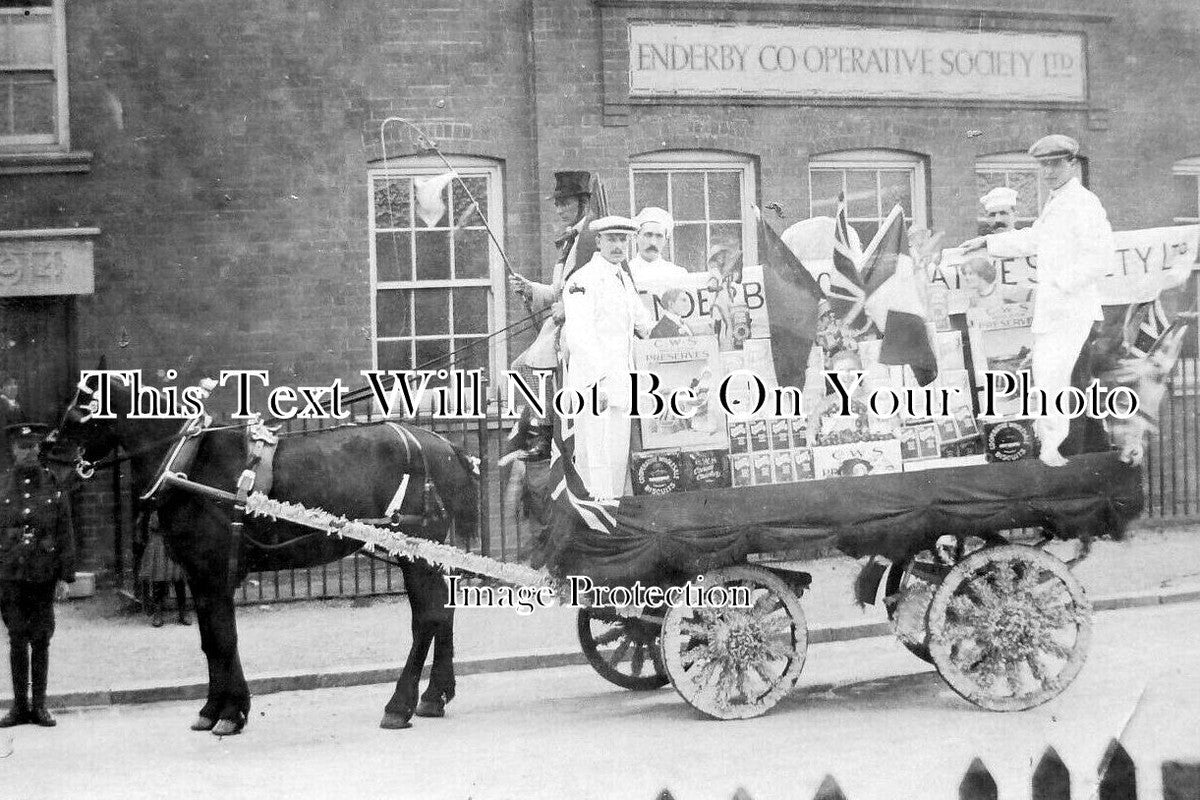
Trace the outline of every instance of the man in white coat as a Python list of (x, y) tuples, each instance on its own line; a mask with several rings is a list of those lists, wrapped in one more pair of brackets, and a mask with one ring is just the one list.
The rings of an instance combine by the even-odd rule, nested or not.
[(597, 385), (597, 407), (576, 416), (574, 464), (593, 498), (601, 500), (615, 499), (625, 493), (630, 445), (630, 373), (633, 369), (633, 339), (642, 306), (632, 280), (624, 265), (629, 252), (629, 238), (638, 230), (631, 219), (611, 215), (592, 222), (589, 228), (597, 234), (598, 251), (591, 260), (566, 278), (563, 289), (564, 310), (563, 347), (566, 364), (563, 388), (578, 390), (590, 397), (592, 385)]
[(673, 232), (673, 220), (669, 212), (657, 207), (648, 207), (641, 210), (633, 220), (637, 228), (636, 242), (637, 254), (629, 260), (630, 271), (638, 288), (644, 290), (650, 285), (677, 288), (681, 279), (688, 275), (687, 269), (665, 260), (662, 255)]
[(963, 245), (972, 250), (985, 245), (994, 256), (1037, 254), (1037, 285), (1034, 296), (1032, 371), (1034, 387), (1047, 393), (1046, 407), (1034, 423), (1041, 445), (1041, 461), (1053, 467), (1067, 463), (1058, 449), (1068, 435), (1069, 419), (1056, 411), (1055, 402), (1058, 393), (1070, 386), (1071, 373), (1095, 321), (1102, 320), (1099, 285), (1115, 258), (1112, 230), (1099, 198), (1082, 186), (1076, 173), (1079, 143), (1065, 135), (1050, 135), (1036, 141), (1028, 153), (1038, 161), (1040, 176), (1051, 191), (1048, 199), (1033, 227), (974, 239)]

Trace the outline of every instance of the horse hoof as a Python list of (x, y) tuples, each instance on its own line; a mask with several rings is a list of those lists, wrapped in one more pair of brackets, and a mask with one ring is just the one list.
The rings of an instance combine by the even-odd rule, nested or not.
[(230, 736), (240, 734), (242, 729), (242, 725), (235, 721), (222, 719), (217, 722), (213, 727), (211, 732), (217, 736)]
[(421, 700), (418, 704), (415, 710), (415, 715), (419, 717), (434, 718), (440, 718), (445, 716), (445, 707), (443, 702), (428, 700)]
[(196, 720), (191, 724), (190, 729), (193, 731), (211, 731), (217, 722), (203, 716), (198, 716)]
[(379, 728), (393, 730), (412, 728), (412, 724), (409, 717), (385, 712), (382, 720)]

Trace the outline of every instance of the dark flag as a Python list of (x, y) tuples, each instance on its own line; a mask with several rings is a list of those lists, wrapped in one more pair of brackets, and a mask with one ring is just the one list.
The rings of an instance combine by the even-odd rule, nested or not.
[(818, 319), (818, 304), (823, 295), (816, 281), (809, 271), (783, 242), (778, 235), (759, 214), (758, 225), (759, 242), (762, 249), (761, 259), (764, 269), (764, 289), (768, 310), (772, 354), (778, 382), (781, 386), (793, 386), (803, 390), (810, 350), (816, 338)]

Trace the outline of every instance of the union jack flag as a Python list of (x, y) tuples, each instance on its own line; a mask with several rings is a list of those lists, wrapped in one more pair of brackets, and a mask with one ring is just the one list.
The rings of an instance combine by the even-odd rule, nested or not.
[(1141, 319), (1136, 328), (1132, 333), (1129, 349), (1133, 354), (1139, 357), (1146, 357), (1168, 328), (1170, 324), (1170, 319), (1158, 298), (1152, 301), (1131, 306), (1130, 311), (1131, 318)]
[(556, 514), (557, 519), (577, 520), (596, 532), (611, 535), (617, 531), (616, 512), (618, 501), (598, 501), (591, 496), (574, 464), (575, 444), (575, 419), (555, 414), (551, 452), (550, 481), (552, 488), (551, 495), (560, 513)]

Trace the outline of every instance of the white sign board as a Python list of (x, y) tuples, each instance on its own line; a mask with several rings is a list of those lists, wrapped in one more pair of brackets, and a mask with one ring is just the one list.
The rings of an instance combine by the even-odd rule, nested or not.
[(656, 23), (629, 23), (630, 97), (703, 96), (960, 99), (1002, 101), (1085, 102), (1087, 97), (1084, 42), (1082, 34), (1046, 34), (791, 25)]
[(54, 238), (0, 238), (0, 297), (90, 294), (94, 293), (93, 241), (89, 238), (72, 237)]

